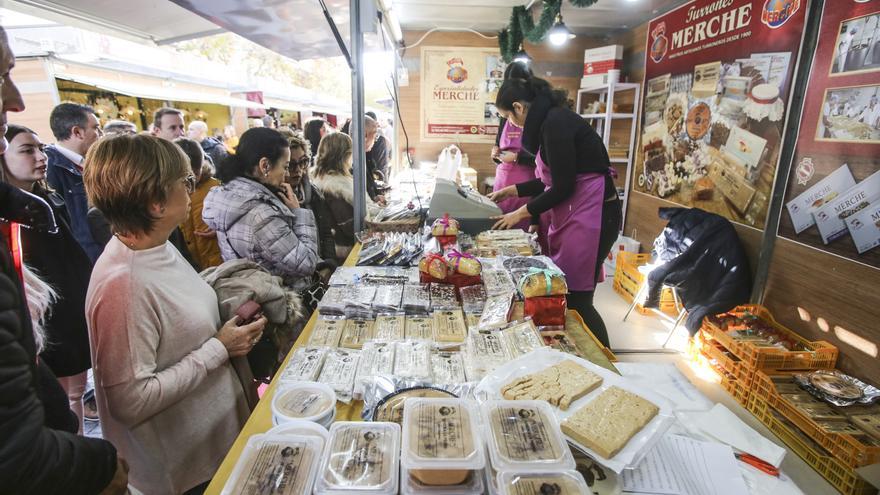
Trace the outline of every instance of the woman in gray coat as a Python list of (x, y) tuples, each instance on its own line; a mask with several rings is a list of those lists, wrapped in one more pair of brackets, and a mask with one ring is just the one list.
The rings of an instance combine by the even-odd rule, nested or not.
[(206, 224), (217, 233), (221, 255), (225, 261), (232, 259), (247, 259), (255, 262), (273, 274), (281, 277), (287, 286), (299, 291), (309, 288), (313, 283), (316, 270), (320, 261), (317, 229), (313, 212), (301, 207), (291, 187), (285, 182), (290, 158), (290, 150), (286, 138), (276, 130), (268, 128), (254, 128), (243, 133), (235, 153), (218, 166), (217, 175), (224, 184), (211, 190), (204, 201), (203, 218)]

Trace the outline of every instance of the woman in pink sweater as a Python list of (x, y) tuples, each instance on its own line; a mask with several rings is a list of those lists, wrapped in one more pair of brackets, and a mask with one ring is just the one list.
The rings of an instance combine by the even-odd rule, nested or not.
[(90, 202), (103, 212), (115, 232), (93, 269), (86, 302), (97, 401), (104, 435), (130, 463), (129, 483), (146, 494), (175, 494), (201, 489), (213, 475), (249, 415), (243, 382), (236, 369), (248, 370), (246, 365), (233, 367), (233, 360), (242, 359), (260, 338), (266, 319), (239, 327), (235, 321), (221, 322), (215, 293), (167, 240), (172, 232), (186, 217), (194, 184), (187, 156), (174, 144), (158, 138), (138, 135), (108, 138), (93, 146), (86, 157), (84, 179)]

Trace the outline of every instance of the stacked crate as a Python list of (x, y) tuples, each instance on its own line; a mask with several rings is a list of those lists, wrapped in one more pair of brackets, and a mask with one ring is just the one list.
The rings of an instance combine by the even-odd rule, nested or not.
[[(645, 275), (639, 271), (639, 267), (647, 264), (650, 260), (650, 254), (643, 254), (620, 251), (618, 255), (615, 268), (613, 287), (616, 292), (630, 304), (635, 298), (645, 281)], [(663, 288), (659, 304), (659, 310), (673, 317), (677, 317), (679, 310), (676, 306), (671, 289)], [(643, 308), (641, 304), (637, 304), (635, 309), (641, 314), (650, 315), (652, 310)]]
[[(737, 316), (756, 316), (765, 322), (783, 339), (804, 350), (790, 351), (775, 347), (763, 347), (748, 339), (735, 338), (731, 333), (742, 328), (722, 328), (711, 318), (706, 318), (700, 331), (695, 337), (691, 350), (694, 358), (708, 362), (722, 377), (721, 385), (726, 389), (789, 447), (844, 495), (864, 495), (878, 492), (855, 473), (855, 468), (880, 462), (880, 440), (856, 429), (844, 427), (844, 421), (848, 421), (842, 413), (840, 423), (829, 423), (815, 420), (789, 398), (795, 397), (809, 400), (809, 394), (793, 383), (793, 375), (800, 372), (834, 368), (838, 355), (837, 347), (823, 341), (811, 342), (777, 323), (767, 309), (756, 305), (739, 306), (731, 312)], [(860, 407), (840, 408), (848, 413), (880, 414), (880, 406)], [(818, 408), (838, 409), (817, 400)]]

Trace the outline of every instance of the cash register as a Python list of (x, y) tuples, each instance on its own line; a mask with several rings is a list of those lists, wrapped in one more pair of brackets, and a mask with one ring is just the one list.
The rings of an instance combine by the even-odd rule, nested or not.
[(460, 222), (460, 227), (463, 232), (474, 235), (491, 228), (497, 220), (492, 220), (491, 217), (499, 216), (503, 213), (494, 202), (470, 188), (463, 188), (451, 180), (437, 177), (433, 196), (430, 203), (427, 220), (429, 224), (446, 214)]

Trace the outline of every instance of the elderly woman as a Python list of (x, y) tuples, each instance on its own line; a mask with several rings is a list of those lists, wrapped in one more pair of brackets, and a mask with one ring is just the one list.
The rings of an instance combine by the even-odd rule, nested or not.
[(189, 159), (192, 172), (196, 180), (196, 187), (190, 197), (191, 207), (187, 218), (180, 227), (181, 232), (187, 248), (192, 258), (202, 270), (224, 263), (218, 245), (216, 233), (210, 230), (204, 223), (202, 216), (204, 200), (209, 191), (221, 183), (213, 177), (213, 169), (207, 159), (202, 147), (196, 141), (186, 138), (180, 138), (173, 141), (184, 151)]
[(291, 153), (287, 139), (276, 130), (267, 128), (252, 128), (242, 134), (236, 152), (218, 167), (218, 177), (224, 184), (209, 191), (204, 201), (203, 218), (208, 227), (217, 232), (219, 247), (224, 260), (247, 259), (257, 263), (271, 273), (281, 277), (287, 286), (299, 291), (307, 290), (315, 284), (315, 274), (320, 262), (317, 231), (314, 213), (302, 207), (292, 188), (285, 180), (288, 175)]
[(94, 267), (86, 301), (97, 400), (104, 438), (111, 441), (131, 464), (130, 483), (144, 493), (180, 493), (199, 487), (209, 481), (249, 415), (244, 389), (251, 381), (238, 376), (230, 360), (245, 356), (260, 337), (266, 322), (264, 318), (240, 327), (235, 320), (221, 322), (216, 295), (168, 241), (169, 235), (186, 217), (194, 184), (188, 157), (175, 144), (155, 137), (138, 135), (112, 137), (94, 144), (86, 158), (84, 179), (90, 202), (105, 213), (114, 233)]

